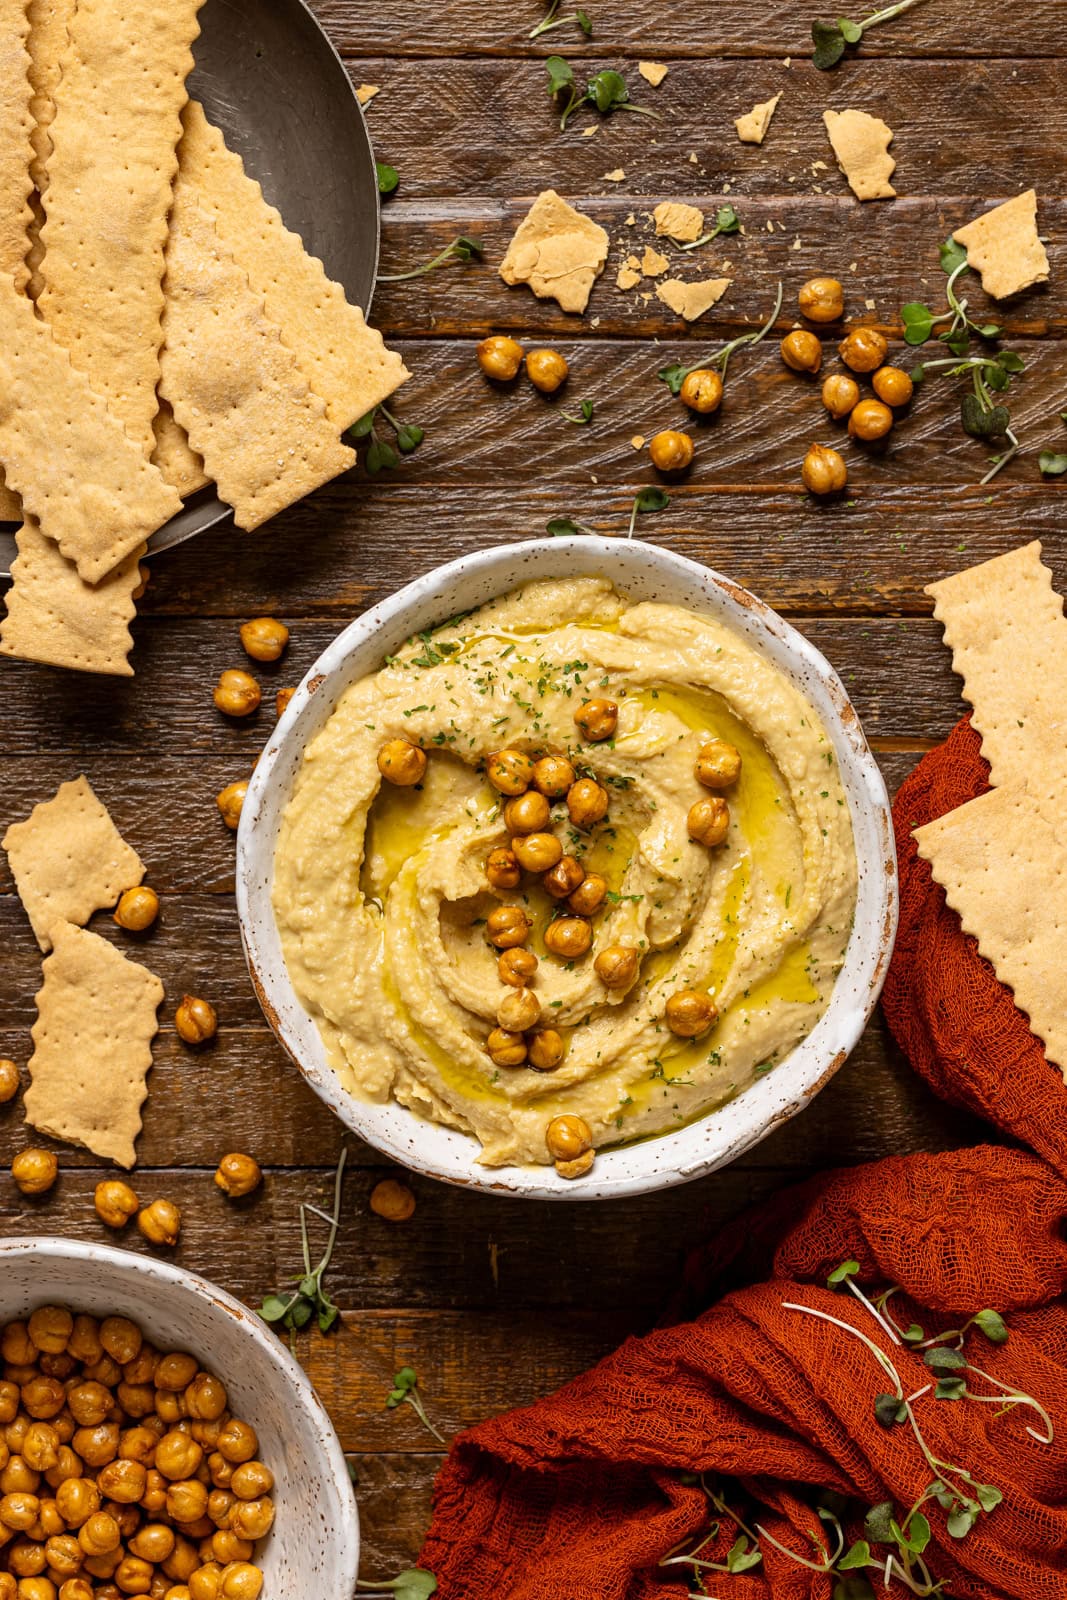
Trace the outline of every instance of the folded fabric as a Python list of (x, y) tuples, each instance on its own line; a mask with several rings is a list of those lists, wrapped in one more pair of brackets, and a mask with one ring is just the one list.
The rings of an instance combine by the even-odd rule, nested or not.
[(918, 856), (912, 829), (941, 817), (989, 789), (989, 768), (981, 753), (981, 740), (966, 716), (943, 744), (927, 754), (899, 789), (893, 808), (899, 865), (900, 919), (897, 942), (882, 998), (888, 1024), (912, 1066), (942, 1098), (973, 1111), (1029, 1146), (1067, 1178), (1067, 1090), (1062, 1075), (1046, 1060), (1043, 1048), (990, 964), (979, 953), (975, 939), (963, 932), (958, 915), (947, 905), (944, 890), (933, 880), (930, 865)]
[[(984, 1600), (1041, 1600), (1062, 1590), (1067, 1548), (1067, 1289), (1067, 1184), (1033, 1156), (1006, 1148), (987, 1147), (948, 1154), (908, 1156), (825, 1176), (784, 1193), (731, 1227), (687, 1275), (690, 1295), (707, 1288), (717, 1275), (769, 1274), (769, 1281), (731, 1292), (702, 1316), (634, 1340), (551, 1398), (480, 1425), (457, 1439), (438, 1481), (432, 1525), (420, 1560), (437, 1575), (441, 1600), (664, 1600), (701, 1592), (729, 1600), (830, 1600), (831, 1594), (906, 1593), (897, 1579), (884, 1592), (881, 1575), (894, 1546), (871, 1543), (871, 1566), (832, 1577), (820, 1569), (837, 1535), (812, 1509), (827, 1491), (850, 1499), (837, 1507), (847, 1541), (862, 1538), (864, 1509), (891, 1500), (899, 1522), (938, 1476), (964, 1493), (969, 1472), (992, 1509), (976, 1510), (966, 1537), (948, 1532), (950, 1510), (931, 1497), (922, 1506), (931, 1534), (921, 1560), (951, 1595)], [(973, 1327), (962, 1340), (968, 1390), (997, 1400), (934, 1398), (935, 1371), (843, 1284), (827, 1288), (827, 1277), (846, 1260), (868, 1298), (896, 1285), (884, 1311), (900, 1331), (919, 1323), (927, 1340), (989, 1307), (1004, 1315), (1009, 1337), (998, 1344)], [(681, 1547), (684, 1555), (717, 1523), (700, 1557), (724, 1567), (739, 1530), (714, 1495), (748, 1524), (747, 1570), (726, 1572), (662, 1563)], [(874, 1404), (895, 1382), (859, 1333), (891, 1361), (936, 1471), (907, 1420), (877, 1419)], [(996, 1383), (1039, 1400), (1053, 1428), (1029, 1405), (1008, 1401)]]

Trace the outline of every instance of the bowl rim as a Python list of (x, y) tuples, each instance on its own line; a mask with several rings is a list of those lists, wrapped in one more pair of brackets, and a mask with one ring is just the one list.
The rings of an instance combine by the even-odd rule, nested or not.
[[(332, 1483), (346, 1515), (332, 1530), (341, 1569), (341, 1584), (337, 1598), (354, 1593), (358, 1576), (361, 1541), (358, 1505), (340, 1440), (327, 1411), (302, 1367), (263, 1321), (236, 1297), (203, 1276), (177, 1264), (110, 1245), (44, 1234), (0, 1238), (0, 1299), (2, 1303), (5, 1263), (17, 1257), (46, 1258), (61, 1263), (75, 1258), (135, 1279), (149, 1279), (184, 1293), (230, 1315), (279, 1370), (311, 1420)], [(0, 1323), (5, 1319), (0, 1308)]]
[[(858, 1042), (877, 1003), (895, 940), (897, 921), (896, 850), (887, 788), (841, 680), (816, 647), (762, 600), (716, 571), (661, 546), (593, 534), (510, 543), (474, 551), (428, 571), (366, 611), (339, 633), (309, 669), (259, 757), (243, 807), (237, 840), (236, 895), (242, 940), (251, 979), (265, 1016), (286, 1053), (316, 1093), (351, 1131), (401, 1166), (452, 1184), (518, 1198), (586, 1201), (639, 1194), (686, 1183), (728, 1164), (806, 1106), (840, 1068)], [(299, 759), (353, 679), (344, 675), (352, 656), (380, 643), (375, 662), (428, 623), (413, 616), (419, 609), (441, 621), (469, 605), (450, 605), (449, 597), (463, 581), (527, 563), (532, 570), (487, 589), (486, 598), (568, 570), (606, 575), (624, 594), (638, 569), (693, 583), (692, 608), (701, 612), (702, 589), (715, 605), (702, 607), (755, 642), (816, 705), (839, 758), (839, 770), (846, 789), (861, 875), (856, 908), (863, 888), (859, 832), (861, 822), (874, 837), (867, 876), (874, 889), (864, 931), (857, 915), (828, 1007), (814, 1027), (776, 1068), (727, 1103), (737, 1130), (703, 1150), (687, 1151), (695, 1130), (710, 1128), (715, 1112), (673, 1131), (600, 1151), (593, 1172), (578, 1185), (562, 1179), (549, 1167), (477, 1167), (474, 1137), (438, 1128), (391, 1102), (422, 1136), (417, 1143), (368, 1124), (376, 1108), (349, 1095), (326, 1063), (305, 1060), (293, 1014), (315, 1023), (296, 996), (282, 960), (270, 897), (275, 839), (271, 832), (267, 877), (256, 871), (267, 808), (283, 809), (274, 775), (285, 760)], [(465, 1146), (465, 1162), (425, 1149), (445, 1132)], [(854, 965), (855, 1002), (845, 999), (842, 979)], [(612, 1169), (625, 1154), (639, 1169), (626, 1175)], [(279, 774), (288, 798), (292, 779)], [(357, 677), (377, 668), (365, 663)]]

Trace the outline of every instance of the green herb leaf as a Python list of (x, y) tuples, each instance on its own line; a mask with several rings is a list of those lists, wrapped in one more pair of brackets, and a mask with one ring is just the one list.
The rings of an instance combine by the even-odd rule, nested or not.
[(575, 15), (580, 27), (587, 37), (592, 37), (593, 33), (593, 24), (591, 19), (588, 14), (584, 10), (578, 9)]
[(819, 70), (830, 70), (840, 61), (844, 54), (846, 46), (846, 40), (838, 23), (815, 20), (812, 25), (812, 37), (814, 45), (813, 64)]
[(667, 385), (673, 395), (678, 395), (689, 370), (680, 363), (673, 363), (657, 371), (657, 377)]
[(546, 531), (553, 537), (567, 537), (594, 533), (593, 529), (581, 522), (568, 517), (557, 517), (549, 520), (546, 526)]
[(566, 60), (559, 56), (550, 56), (544, 61), (549, 83), (548, 93), (551, 99), (564, 89), (574, 86), (574, 73), (572, 68)]
[(916, 346), (923, 344), (930, 336), (934, 322), (934, 315), (928, 307), (918, 302), (911, 302), (901, 307), (901, 315), (904, 325), (905, 340), (909, 345)]
[(1046, 476), (1059, 476), (1067, 472), (1067, 454), (1054, 452), (1045, 450), (1039, 454), (1039, 469)]
[(976, 1523), (980, 1510), (978, 1502), (974, 1500), (967, 1500), (963, 1505), (959, 1506), (948, 1516), (946, 1525), (948, 1533), (955, 1539), (964, 1539), (970, 1532)]
[(992, 341), (1000, 338), (1002, 331), (998, 324), (991, 324), (978, 325), (977, 330), (980, 336), (984, 339)]
[(910, 375), (914, 384), (918, 384), (924, 381), (926, 375), (924, 365), (920, 363), (911, 369)]
[(389, 444), (377, 439), (373, 439), (367, 451), (364, 464), (368, 473), (374, 475), (380, 471), (395, 468), (398, 464), (399, 459), (397, 454)]
[(855, 1542), (837, 1564), (838, 1570), (845, 1571), (861, 1569), (867, 1566), (870, 1560), (870, 1547), (866, 1540), (860, 1540)]
[(971, 394), (964, 397), (961, 403), (961, 420), (964, 431), (975, 438), (989, 438), (1002, 436), (1010, 425), (1010, 413), (1005, 406), (999, 405), (989, 408), (985, 407), (976, 395)]
[(951, 328), (938, 336), (941, 340), (953, 354), (961, 357), (967, 354), (970, 342), (965, 324), (957, 328)]
[(313, 1302), (301, 1296), (296, 1301), (289, 1312), (286, 1320), (289, 1325), (298, 1330), (303, 1328), (310, 1322), (315, 1310)]
[(936, 1372), (957, 1372), (966, 1368), (967, 1363), (965, 1358), (960, 1351), (942, 1346), (936, 1346), (924, 1352), (924, 1363), (932, 1370)]
[(861, 41), (863, 30), (861, 26), (846, 18), (838, 18), (838, 27), (842, 35), (848, 44), (856, 45)]
[(728, 204), (718, 208), (716, 213), (715, 234), (731, 234), (737, 232), (741, 227), (740, 219), (732, 206)]
[(409, 1569), (400, 1574), (393, 1582), (392, 1587), (397, 1600), (428, 1600), (437, 1590), (437, 1582), (433, 1574), (425, 1569)]
[(608, 113), (617, 106), (625, 104), (629, 99), (629, 92), (625, 81), (621, 74), (613, 69), (604, 69), (588, 81), (587, 96), (601, 113)]
[(894, 1512), (894, 1502), (887, 1500), (870, 1507), (864, 1519), (864, 1533), (871, 1542), (881, 1544), (890, 1544), (894, 1542), (892, 1531)]
[(929, 1542), (931, 1535), (930, 1523), (921, 1513), (916, 1512), (909, 1519), (906, 1533), (900, 1527), (894, 1518), (890, 1525), (892, 1539), (902, 1551), (910, 1554), (921, 1555)]
[(966, 1381), (963, 1377), (944, 1377), (939, 1379), (935, 1387), (935, 1399), (954, 1401), (963, 1398), (967, 1395)]
[(325, 1215), (312, 1206), (300, 1205), (300, 1225), (305, 1272), (296, 1282), (295, 1292), (267, 1294), (258, 1313), (268, 1324), (294, 1332), (304, 1328), (318, 1312), (320, 1329), (325, 1333), (336, 1322), (339, 1313), (322, 1286), (324, 1276), (330, 1265), (339, 1227), (344, 1173), (348, 1151), (342, 1150), (335, 1173), (332, 1215), (323, 1218), (329, 1223), (330, 1230), (325, 1250), (316, 1267), (312, 1270), (307, 1219), (310, 1210), (321, 1216)]
[(395, 191), (399, 182), (399, 175), (397, 169), (391, 165), (375, 161), (378, 188), (381, 195), (387, 195)]
[(670, 499), (669, 493), (660, 487), (650, 486), (640, 491), (635, 498), (634, 509), (640, 514), (650, 513), (662, 511), (668, 506)]
[(995, 1486), (987, 1484), (978, 1484), (975, 1489), (976, 1496), (983, 1510), (988, 1513), (993, 1511), (1003, 1500), (1002, 1492)]
[(1000, 351), (995, 358), (997, 365), (1010, 373), (1022, 373), (1025, 369), (1025, 365), (1021, 357), (1013, 351)]
[(401, 424), (397, 430), (396, 437), (399, 450), (405, 454), (413, 452), (421, 443), (425, 437), (424, 430), (417, 425)]
[(990, 1341), (996, 1344), (1006, 1343), (1009, 1337), (1009, 1331), (1001, 1315), (995, 1310), (987, 1308), (980, 1311), (973, 1317), (972, 1321)]
[(858, 1261), (850, 1258), (842, 1263), (829, 1274), (826, 1281), (829, 1288), (837, 1287), (846, 1282), (846, 1280), (857, 1275), (860, 1269)]
[(895, 1394), (884, 1393), (877, 1396), (874, 1403), (875, 1416), (883, 1428), (891, 1428), (896, 1423), (905, 1421), (907, 1414), (905, 1406)]
[(758, 1548), (749, 1549), (749, 1540), (742, 1534), (735, 1542), (727, 1554), (727, 1568), (730, 1573), (740, 1573), (755, 1567), (761, 1563), (762, 1555)]
[(941, 268), (949, 276), (967, 261), (967, 250), (956, 241), (954, 237), (950, 236), (939, 247), (939, 256)]
[(272, 1324), (282, 1320), (289, 1308), (292, 1297), (284, 1298), (277, 1295), (268, 1295), (263, 1301), (259, 1309), (259, 1314), (263, 1320)]
[(352, 424), (348, 431), (351, 438), (358, 441), (369, 435), (373, 427), (377, 411), (376, 407)]
[(920, 1342), (925, 1338), (924, 1331), (918, 1324), (912, 1323), (909, 1328), (903, 1331), (901, 1336), (905, 1342), (912, 1343)]
[(394, 1386), (387, 1397), (385, 1406), (389, 1409), (395, 1409), (401, 1404), (407, 1402), (417, 1414), (424, 1427), (443, 1444), (444, 1438), (431, 1421), (425, 1409), (418, 1387), (416, 1371), (410, 1367), (403, 1367), (394, 1376)]

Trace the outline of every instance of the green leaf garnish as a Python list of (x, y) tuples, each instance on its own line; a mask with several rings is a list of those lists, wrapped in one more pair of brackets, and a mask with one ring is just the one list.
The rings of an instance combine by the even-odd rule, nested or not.
[(396, 168), (391, 165), (375, 161), (378, 189), (380, 194), (387, 195), (395, 191), (399, 182), (399, 175)]

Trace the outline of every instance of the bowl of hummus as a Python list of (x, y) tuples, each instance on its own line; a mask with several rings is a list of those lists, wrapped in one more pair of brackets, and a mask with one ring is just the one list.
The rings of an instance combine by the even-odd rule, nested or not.
[(238, 833), (237, 901), (249, 969), (269, 1022), (305, 1078), (348, 1127), (394, 1160), (446, 1181), (524, 1197), (603, 1198), (682, 1183), (729, 1162), (809, 1102), (855, 1046), (879, 994), (896, 926), (896, 863), (886, 787), (840, 681), (816, 649), (767, 606), (720, 575), (654, 545), (587, 536), (525, 543), (473, 554), (432, 572), (361, 617), (325, 651), (291, 701), (256, 769)]

